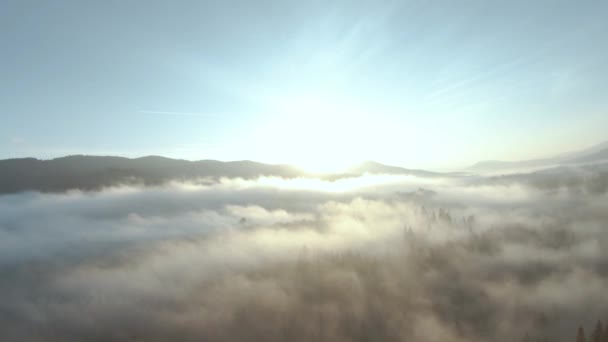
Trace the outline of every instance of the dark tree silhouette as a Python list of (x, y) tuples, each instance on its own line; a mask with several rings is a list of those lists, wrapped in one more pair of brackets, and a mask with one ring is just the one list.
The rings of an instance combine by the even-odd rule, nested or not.
[(586, 339), (583, 327), (581, 326), (579, 326), (577, 336), (576, 338), (576, 342), (586, 342)]
[(601, 338), (601, 342), (608, 342), (608, 322), (604, 328), (604, 330)]
[(595, 328), (590, 337), (590, 341), (593, 342), (602, 342), (603, 327), (601, 321), (598, 321)]

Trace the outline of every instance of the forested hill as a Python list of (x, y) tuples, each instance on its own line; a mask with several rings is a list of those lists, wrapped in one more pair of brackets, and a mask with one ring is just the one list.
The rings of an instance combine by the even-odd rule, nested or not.
[(31, 158), (0, 160), (0, 193), (14, 193), (28, 190), (47, 192), (55, 192), (73, 189), (94, 190), (102, 187), (123, 184), (134, 184), (157, 185), (173, 180), (217, 179), (221, 177), (238, 177), (247, 179), (267, 175), (289, 178), (298, 176), (302, 172), (294, 167), (286, 165), (273, 165), (247, 161), (224, 162), (212, 160), (195, 161), (179, 160), (153, 156), (132, 159), (120, 157), (90, 156), (77, 155), (48, 160), (40, 160)]
[(375, 174), (400, 174), (430, 177), (450, 175), (421, 170), (414, 170), (372, 162), (365, 162), (341, 173), (325, 174), (316, 174), (304, 171), (294, 166), (283, 164), (268, 164), (251, 161), (232, 161), (226, 162), (213, 160), (190, 161), (154, 156), (150, 156), (132, 159), (112, 156), (93, 156), (75, 155), (48, 160), (28, 158), (0, 160), (0, 194), (13, 193), (26, 191), (59, 192), (75, 189), (86, 190), (96, 190), (104, 187), (127, 184), (158, 185), (171, 181), (216, 181), (223, 177), (232, 178), (254, 179), (263, 176), (287, 178), (306, 177), (313, 177), (329, 180), (359, 176), (366, 173)]

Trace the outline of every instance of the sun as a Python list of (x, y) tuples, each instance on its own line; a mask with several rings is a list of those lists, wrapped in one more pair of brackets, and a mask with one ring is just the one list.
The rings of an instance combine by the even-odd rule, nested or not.
[(361, 112), (337, 99), (332, 99), (322, 96), (291, 96), (275, 102), (272, 115), (265, 122), (256, 142), (265, 150), (266, 160), (279, 160), (299, 167), (306, 171), (314, 173), (331, 173), (344, 172), (350, 167), (365, 159), (375, 140), (371, 138), (368, 128)]

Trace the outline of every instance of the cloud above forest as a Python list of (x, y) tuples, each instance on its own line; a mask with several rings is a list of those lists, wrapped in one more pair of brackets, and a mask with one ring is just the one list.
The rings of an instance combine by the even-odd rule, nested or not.
[(255, 180), (228, 179), (212, 184), (173, 183), (152, 187), (113, 187), (94, 192), (74, 191), (54, 194), (28, 193), (0, 196), (0, 336), (4, 340), (32, 341), (101, 339), (105, 340), (316, 341), (519, 341), (526, 335), (558, 339), (573, 336), (579, 324), (607, 317), (608, 301), (604, 301), (608, 280), (608, 195), (601, 192), (574, 192), (564, 187), (550, 192), (525, 182), (497, 184), (456, 179), (429, 179), (401, 176), (366, 176), (332, 182), (316, 180), (263, 178)]

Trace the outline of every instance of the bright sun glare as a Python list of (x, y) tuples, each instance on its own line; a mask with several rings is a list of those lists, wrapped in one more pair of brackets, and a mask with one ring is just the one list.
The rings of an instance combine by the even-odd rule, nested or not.
[[(322, 173), (345, 171), (359, 162), (366, 159), (367, 151), (373, 148), (373, 143), (378, 140), (369, 131), (368, 121), (363, 112), (351, 105), (346, 105), (346, 101), (341, 101), (335, 98), (331, 100), (325, 96), (289, 96), (272, 104), (272, 117), (264, 126), (266, 134), (261, 134), (261, 146), (268, 146), (267, 151), (272, 154), (268, 159), (282, 160), (288, 163), (294, 164), (309, 172)], [(368, 132), (364, 136), (360, 132)]]

